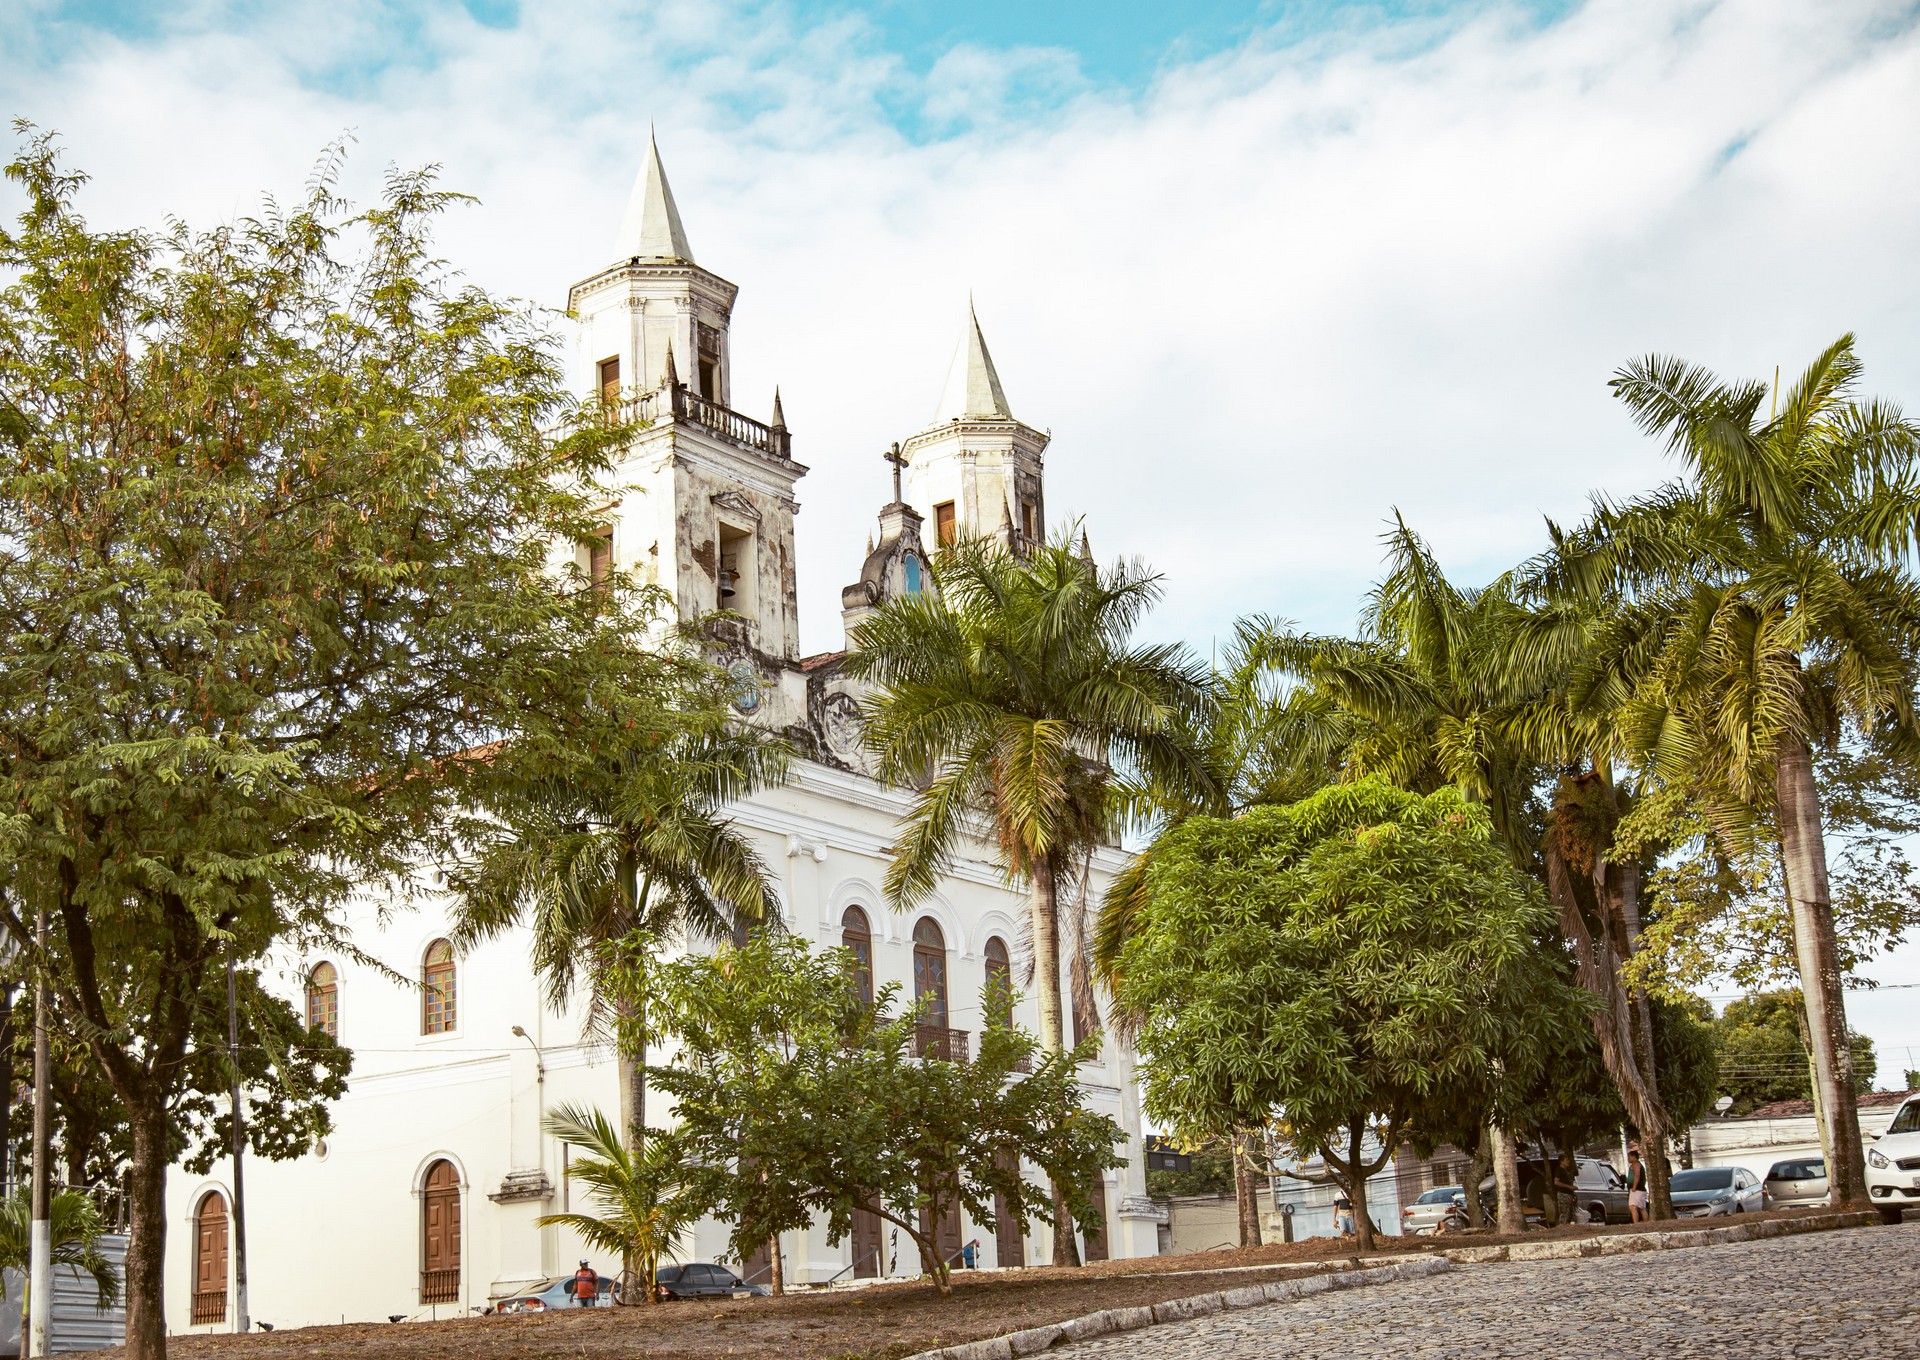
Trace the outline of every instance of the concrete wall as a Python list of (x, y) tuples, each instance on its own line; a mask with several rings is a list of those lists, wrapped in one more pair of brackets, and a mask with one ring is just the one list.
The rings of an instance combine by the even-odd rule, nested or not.
[[(1710, 1120), (1695, 1126), (1691, 1131), (1695, 1167), (1740, 1166), (1763, 1179), (1775, 1161), (1820, 1156), (1822, 1151), (1817, 1123), (1812, 1115), (1773, 1119), (1742, 1118)], [(1897, 1104), (1861, 1109), (1859, 1121), (1863, 1137), (1870, 1139), (1883, 1133), (1898, 1110)]]

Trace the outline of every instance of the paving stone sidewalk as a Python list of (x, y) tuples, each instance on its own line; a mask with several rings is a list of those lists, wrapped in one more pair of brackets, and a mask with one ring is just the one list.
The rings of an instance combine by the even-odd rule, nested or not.
[(1759, 1360), (1920, 1357), (1920, 1222), (1895, 1227), (1870, 1227), (1684, 1250), (1565, 1261), (1536, 1261), (1468, 1267), (1433, 1276), (1199, 1318), (1049, 1349), (1047, 1360), (1266, 1360), (1278, 1354), (1322, 1360), (1473, 1356), (1504, 1360), (1550, 1356), (1663, 1360), (1724, 1355)]

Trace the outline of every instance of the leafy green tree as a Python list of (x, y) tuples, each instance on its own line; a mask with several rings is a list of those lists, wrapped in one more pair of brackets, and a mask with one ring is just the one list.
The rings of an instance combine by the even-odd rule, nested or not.
[[(1514, 869), (1484, 810), (1451, 788), (1422, 797), (1373, 779), (1329, 787), (1290, 807), (1253, 809), (1234, 821), (1195, 817), (1171, 834), (1153, 859), (1145, 911), (1122, 959), (1121, 1002), (1136, 1016), (1147, 1110), (1185, 1136), (1225, 1135), (1282, 1113), (1296, 1148), (1320, 1155), (1353, 1201), (1363, 1247), (1371, 1244), (1364, 1179), (1384, 1164), (1402, 1129), (1461, 1102), (1461, 1092), (1483, 1092), (1495, 1118), (1506, 1114), (1549, 1050), (1559, 983), (1538, 955), (1552, 916), (1535, 883)], [(1378, 1131), (1378, 1154), (1367, 1151), (1368, 1131)]]
[(1148, 1195), (1158, 1198), (1233, 1193), (1236, 1188), (1235, 1154), (1231, 1142), (1212, 1138), (1189, 1151), (1190, 1167), (1183, 1171), (1149, 1167), (1146, 1173)]
[[(1137, 643), (1132, 634), (1160, 595), (1159, 579), (1134, 562), (1101, 568), (1076, 551), (1069, 532), (1019, 558), (987, 540), (965, 539), (942, 551), (934, 567), (937, 589), (886, 603), (862, 624), (847, 669), (875, 686), (866, 704), (866, 740), (883, 778), (917, 789), (885, 886), (894, 906), (904, 910), (933, 891), (943, 867), (984, 819), (1008, 876), (1028, 882), (1040, 1048), (1050, 1056), (1064, 1051), (1060, 944), (1061, 894), (1079, 857), (1117, 838), (1125, 820), (1184, 788), (1199, 801), (1213, 796), (1212, 774), (1193, 737), (1211, 697), (1208, 675), (1180, 645)], [(1072, 1236), (1061, 1223), (1055, 1233), (1055, 1264), (1075, 1263)]]
[(621, 1259), (620, 1303), (658, 1302), (657, 1274), (660, 1258), (674, 1254), (675, 1245), (706, 1211), (695, 1189), (696, 1176), (673, 1139), (657, 1138), (637, 1149), (630, 1147), (621, 1130), (599, 1110), (565, 1104), (549, 1114), (544, 1122), (547, 1133), (583, 1151), (569, 1163), (568, 1176), (583, 1186), (595, 1212), (568, 1212), (540, 1216), (535, 1225), (567, 1227), (595, 1249)]
[[(619, 1033), (622, 1126), (637, 1151), (646, 1128), (646, 1034), (644, 960), (621, 948), (623, 942), (718, 942), (740, 925), (778, 919), (778, 903), (763, 859), (726, 811), (727, 805), (784, 776), (786, 750), (778, 738), (734, 721), (728, 680), (714, 668), (689, 661), (644, 722), (598, 723), (566, 760), (541, 747), (504, 749), (490, 768), (468, 836), (470, 852), (448, 878), (457, 896), (454, 938), (462, 947), (525, 924), (531, 936), (531, 962), (551, 1008), (561, 1009), (584, 981), (596, 1016)], [(642, 985), (622, 988), (606, 976), (607, 961), (620, 957)]]
[(1611, 384), (1641, 426), (1682, 461), (1687, 476), (1635, 501), (1598, 506), (1590, 522), (1558, 544), (1559, 578), (1573, 592), (1621, 597), (1634, 640), (1616, 655), (1626, 748), (1706, 800), (1722, 833), (1751, 841), (1756, 814), (1771, 812), (1776, 822), (1837, 1203), (1865, 1203), (1864, 1172), (1844, 1013), (1843, 961), (1837, 944), (1815, 753), (1852, 736), (1869, 747), (1910, 747), (1920, 735), (1913, 704), (1920, 637), (1920, 587), (1909, 568), (1920, 530), (1920, 432), (1889, 404), (1855, 397), (1861, 367), (1848, 335), (1828, 347), (1772, 406), (1767, 382), (1731, 382), (1674, 358), (1652, 356), (1623, 366)]
[[(245, 969), (236, 974), (239, 1022), (239, 1054), (249, 1154), (277, 1161), (303, 1156), (332, 1128), (328, 1105), (345, 1094), (352, 1053), (323, 1033), (309, 1030), (295, 1008), (262, 987), (257, 973)], [(94, 1060), (86, 1039), (54, 1025), (50, 1033), (55, 1142), (68, 1186), (119, 1184), (129, 1167), (131, 1148), (126, 1112)], [(231, 1063), (225, 1042), (226, 996), (224, 973), (212, 972), (197, 1000), (196, 1032), (215, 1041), (192, 1051), (168, 1121), (169, 1161), (199, 1175), (231, 1153)], [(31, 1164), (31, 1086), (10, 1114), (16, 1165)], [(30, 1071), (33, 997), (15, 1003), (16, 1071)]]
[(855, 1211), (874, 1213), (908, 1235), (941, 1295), (950, 1293), (950, 1265), (938, 1245), (938, 1224), (964, 1209), (974, 1221), (998, 1227), (1004, 1214), (1021, 1223), (1048, 1215), (1052, 1198), (1020, 1170), (1024, 1158), (1065, 1189), (1069, 1211), (1085, 1215), (1092, 1205), (1087, 1191), (1106, 1169), (1120, 1164), (1121, 1131), (1111, 1120), (1086, 1110), (1075, 1064), (1091, 1055), (1091, 1045), (1036, 1059), (1037, 1041), (1007, 1023), (1008, 1008), (983, 992), (985, 1025), (970, 1061), (918, 1054), (916, 1011), (897, 1011), (898, 986), (888, 985), (869, 1003), (852, 986), (853, 962), (844, 951), (812, 952), (794, 937), (762, 935), (711, 956), (691, 955), (654, 967), (656, 1034), (675, 1045), (675, 1062), (653, 1068), (654, 1081), (673, 1098), (678, 1124), (673, 1136), (705, 1171), (702, 1198), (735, 1225), (732, 1245), (738, 1255), (823, 1215), (830, 1243), (849, 1235)]
[[(1745, 996), (1730, 1002), (1712, 1026), (1718, 1049), (1721, 1093), (1734, 1099), (1728, 1113), (1738, 1115), (1768, 1102), (1812, 1098), (1813, 1092), (1803, 998), (1797, 990), (1780, 990)], [(1850, 1030), (1849, 1045), (1855, 1093), (1871, 1092), (1878, 1068), (1872, 1038)]]
[[(579, 714), (645, 711), (663, 663), (650, 645), (652, 616), (553, 567), (555, 549), (594, 532), (611, 454), (628, 433), (571, 401), (554, 345), (533, 317), (459, 281), (432, 254), (432, 225), (453, 199), (428, 174), (393, 172), (376, 204), (356, 214), (332, 196), (333, 156), (303, 202), (202, 232), (177, 222), (162, 235), (92, 231), (77, 207), (84, 178), (63, 167), (51, 140), (28, 131), (8, 172), (25, 206), (0, 244), (0, 633), (0, 925), (51, 989), (62, 1029), (81, 1037), (126, 1116), (131, 1234), (125, 1279), (128, 1355), (143, 1360), (164, 1355), (165, 1172), (176, 1151), (172, 1114), (195, 1085), (194, 1053), (224, 1047), (225, 1026), (209, 1027), (208, 978), (230, 958), (251, 969), (278, 947), (357, 955), (337, 927), (343, 902), (365, 884), (404, 902), (415, 865), (448, 852), (449, 809), (465, 805), (490, 741), (566, 754)], [(45, 950), (33, 943), (40, 914), (50, 922)]]
[[(98, 1248), (98, 1241), (110, 1228), (96, 1203), (84, 1190), (64, 1189), (54, 1192), (49, 1207), (51, 1258), (55, 1267), (68, 1267), (93, 1279), (99, 1308), (108, 1308), (120, 1298), (121, 1280), (117, 1266)], [(30, 1191), (24, 1187), (0, 1203), (0, 1269), (16, 1271), (23, 1276), (29, 1271), (32, 1234), (32, 1208)]]

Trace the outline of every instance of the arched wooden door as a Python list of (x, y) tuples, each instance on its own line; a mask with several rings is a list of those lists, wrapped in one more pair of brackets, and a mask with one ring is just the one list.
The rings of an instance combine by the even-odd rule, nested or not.
[(217, 1191), (210, 1191), (200, 1200), (195, 1216), (196, 1233), (194, 1254), (195, 1270), (190, 1320), (195, 1325), (222, 1322), (226, 1316), (228, 1270), (228, 1212), (224, 1196)]
[(422, 1201), (422, 1257), (420, 1302), (427, 1303), (457, 1302), (460, 1296), (461, 1240), (461, 1213), (459, 1176), (451, 1163), (443, 1159), (435, 1162), (428, 1169), (423, 1186)]
[(884, 1245), (885, 1221), (869, 1210), (856, 1208), (852, 1215), (851, 1247), (853, 1255), (853, 1277), (858, 1278), (875, 1278), (884, 1272)]

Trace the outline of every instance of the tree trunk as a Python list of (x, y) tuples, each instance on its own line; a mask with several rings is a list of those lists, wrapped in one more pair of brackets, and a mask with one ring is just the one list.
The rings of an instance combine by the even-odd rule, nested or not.
[(1491, 1141), (1484, 1130), (1480, 1130), (1470, 1154), (1466, 1181), (1463, 1187), (1463, 1204), (1470, 1230), (1478, 1230), (1485, 1225), (1485, 1208), (1481, 1200), (1480, 1186), (1488, 1167)]
[(128, 1360), (164, 1360), (168, 1344), (164, 1305), (166, 1222), (165, 1185), (168, 1162), (166, 1109), (156, 1098), (137, 1104), (120, 1093), (126, 1106), (131, 1138), (129, 1185), (130, 1237), (124, 1266), (123, 1295), (125, 1302), (125, 1354)]
[(1256, 1185), (1248, 1160), (1246, 1135), (1236, 1133), (1230, 1141), (1233, 1164), (1239, 1243), (1240, 1247), (1259, 1246), (1261, 1242)]
[(1373, 1250), (1375, 1243), (1367, 1196), (1368, 1173), (1364, 1157), (1364, 1119), (1349, 1128), (1348, 1194), (1352, 1207), (1357, 1250), (1364, 1253)]
[(1816, 1087), (1821, 1102), (1833, 1203), (1843, 1208), (1868, 1204), (1839, 957), (1831, 908), (1819, 797), (1807, 744), (1796, 733), (1783, 736), (1776, 752), (1776, 785), (1787, 886), (1792, 903), (1796, 953), (1809, 1025)]
[[(1622, 867), (1597, 858), (1590, 876), (1597, 906), (1605, 918), (1598, 929), (1590, 927), (1558, 836), (1549, 833), (1543, 848), (1548, 887), (1562, 930), (1574, 950), (1577, 983), (1601, 1003), (1590, 1019), (1604, 1065), (1620, 1096), (1628, 1117), (1650, 1149), (1657, 1144), (1663, 1148), (1671, 1125), (1652, 1078), (1650, 1027), (1644, 1023), (1646, 998), (1631, 995), (1621, 982), (1622, 955), (1617, 943), (1630, 935), (1629, 917), (1637, 921), (1638, 865), (1629, 881)], [(1664, 1179), (1658, 1193), (1671, 1210)], [(1654, 1179), (1649, 1155), (1649, 1189)]]
[(1517, 1235), (1525, 1231), (1525, 1215), (1521, 1192), (1515, 1141), (1510, 1131), (1496, 1124), (1490, 1125), (1497, 1196), (1498, 1229), (1501, 1234)]
[[(1043, 1055), (1055, 1055), (1064, 1051), (1063, 1020), (1056, 871), (1050, 856), (1036, 857), (1030, 869), (1030, 929), (1034, 953), (1035, 996), (1039, 1011), (1038, 1042)], [(1053, 1186), (1054, 1222), (1052, 1264), (1058, 1266), (1077, 1266), (1081, 1263), (1073, 1234), (1073, 1221), (1058, 1183)]]
[(776, 1297), (783, 1296), (785, 1292), (784, 1281), (784, 1269), (779, 1235), (775, 1235), (769, 1242), (770, 1259), (769, 1274), (769, 1286), (771, 1294)]
[(619, 1088), (621, 1125), (628, 1150), (637, 1156), (643, 1149), (646, 1126), (646, 1049), (643, 1043), (630, 1053), (623, 1044), (616, 1054)]

